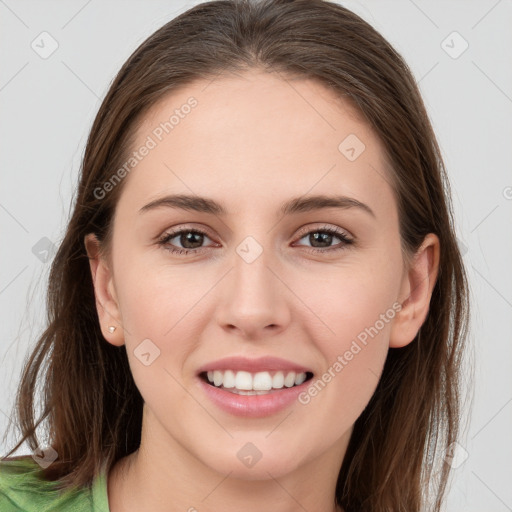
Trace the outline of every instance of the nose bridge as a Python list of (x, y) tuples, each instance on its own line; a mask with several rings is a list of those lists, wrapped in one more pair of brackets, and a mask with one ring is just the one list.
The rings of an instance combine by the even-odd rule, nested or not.
[(259, 329), (263, 329), (268, 326), (282, 327), (287, 320), (288, 316), (286, 312), (285, 299), (279, 288), (284, 286), (274, 275), (275, 271), (271, 270), (275, 263), (275, 259), (270, 248), (266, 247), (253, 236), (247, 236), (236, 246), (232, 261), (234, 267), (230, 273), (230, 283), (222, 297), (218, 312), (218, 320), (225, 326), (233, 326), (248, 334), (253, 334)]
[(275, 278), (269, 268), (272, 263), (273, 259), (268, 242), (266, 246), (261, 243), (253, 236), (249, 235), (242, 240), (235, 250), (236, 254), (234, 258), (234, 271), (233, 278), (237, 300), (248, 309), (264, 306), (269, 307), (268, 302), (275, 296), (274, 289), (275, 283), (272, 282)]

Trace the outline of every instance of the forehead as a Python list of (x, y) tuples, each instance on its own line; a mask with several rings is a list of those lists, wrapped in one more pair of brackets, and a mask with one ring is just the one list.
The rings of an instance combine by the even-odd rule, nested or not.
[(292, 78), (276, 73), (250, 71), (239, 75), (225, 75), (209, 81), (199, 80), (173, 91), (156, 103), (148, 112), (137, 130), (133, 150), (137, 151), (144, 146), (150, 147), (129, 173), (124, 193), (136, 201), (150, 200), (165, 193), (189, 193), (227, 199), (236, 210), (249, 200), (275, 197), (278, 201), (286, 191), (286, 197), (337, 191), (389, 209), (392, 196), (384, 149), (381, 142), (354, 107), (325, 86), (313, 80)]

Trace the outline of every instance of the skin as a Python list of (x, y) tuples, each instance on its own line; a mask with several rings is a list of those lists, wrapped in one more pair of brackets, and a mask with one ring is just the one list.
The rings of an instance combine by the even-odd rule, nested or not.
[[(211, 82), (196, 82), (167, 96), (153, 107), (138, 129), (134, 149), (140, 147), (154, 128), (193, 95), (199, 103), (128, 175), (115, 212), (111, 259), (99, 257), (97, 241), (92, 234), (85, 238), (96, 293), (98, 316), (106, 341), (126, 349), (134, 379), (145, 401), (141, 445), (137, 451), (115, 464), (108, 476), (108, 492), (111, 512), (148, 510), (165, 512), (192, 511), (294, 512), (300, 508), (315, 512), (334, 511), (335, 484), (354, 424), (373, 395), (389, 349), (411, 343), (426, 317), (439, 265), (439, 239), (430, 233), (409, 265), (401, 252), (397, 207), (380, 141), (346, 100), (340, 100), (321, 84), (305, 79), (284, 80), (280, 75), (253, 70), (240, 75), (226, 75)], [(396, 302), (403, 307), (306, 406), (298, 402), (283, 411), (261, 419), (240, 418), (219, 410), (199, 388), (196, 372), (200, 365), (231, 355), (281, 357), (311, 368), (317, 378), (327, 371), (363, 330), (374, 324)], [(373, 210), (375, 218), (359, 208), (328, 208), (282, 216), (278, 208), (289, 198), (314, 194), (345, 195), (361, 201)], [(222, 203), (228, 213), (222, 216), (163, 207), (141, 214), (138, 210), (151, 201), (172, 192), (205, 196)], [(197, 254), (173, 255), (154, 240), (179, 227), (207, 231)], [(355, 161), (349, 161), (337, 148), (349, 134), (355, 134), (367, 147)], [(330, 242), (318, 244), (306, 233), (321, 231), (324, 226), (337, 227), (355, 242), (347, 246), (335, 234)], [(235, 250), (248, 235), (258, 241), (263, 252), (249, 265)], [(147, 337), (160, 349), (160, 355), (147, 367), (133, 353)], [(245, 467), (236, 454), (249, 441), (263, 454), (253, 467)], [(182, 248), (179, 235), (171, 240), (176, 248)], [(107, 330), (108, 325), (118, 326), (113, 334)], [(342, 246), (340, 251), (324, 252)]]

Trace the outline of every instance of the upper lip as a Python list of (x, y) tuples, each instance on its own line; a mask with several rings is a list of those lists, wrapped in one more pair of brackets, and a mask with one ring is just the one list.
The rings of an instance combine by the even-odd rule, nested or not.
[(282, 371), (280, 370), (294, 371), (297, 373), (304, 373), (308, 372), (313, 373), (310, 369), (302, 365), (280, 358), (268, 356), (257, 358), (250, 358), (238, 356), (231, 356), (207, 363), (198, 369), (198, 374), (205, 372), (217, 370), (224, 370), (247, 371), (252, 373), (264, 371)]

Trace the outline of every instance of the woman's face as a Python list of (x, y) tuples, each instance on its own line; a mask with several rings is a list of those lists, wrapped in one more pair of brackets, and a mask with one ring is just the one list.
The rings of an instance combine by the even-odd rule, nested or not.
[[(108, 341), (126, 347), (132, 374), (145, 402), (143, 440), (159, 457), (170, 458), (180, 449), (211, 469), (245, 479), (277, 477), (328, 454), (340, 464), (353, 426), (374, 393), (392, 338), (392, 329), (408, 289), (401, 250), (397, 210), (381, 143), (353, 109), (317, 82), (285, 79), (254, 70), (244, 75), (194, 83), (168, 96), (151, 110), (139, 128), (133, 149), (137, 165), (130, 169), (115, 214), (108, 290), (113, 300), (105, 300), (100, 315), (108, 325), (120, 325)], [(234, 393), (233, 385), (243, 389), (262, 388), (259, 396)], [(203, 370), (209, 370), (216, 383), (207, 384)], [(163, 200), (176, 195), (189, 196), (188, 200)], [(305, 370), (314, 376), (300, 385)], [(228, 388), (214, 387), (222, 381)]]

